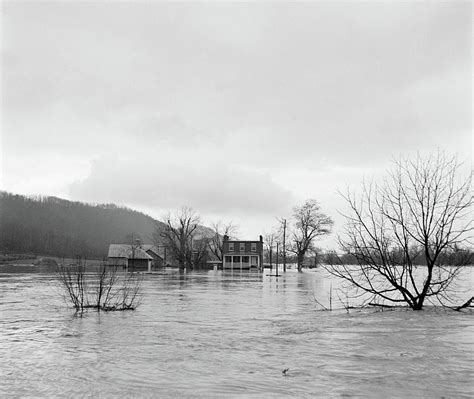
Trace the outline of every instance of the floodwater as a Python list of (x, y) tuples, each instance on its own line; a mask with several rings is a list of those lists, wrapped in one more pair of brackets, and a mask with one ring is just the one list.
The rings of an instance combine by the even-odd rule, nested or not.
[(320, 269), (314, 272), (298, 273), (291, 271), (277, 278), (254, 272), (206, 271), (181, 274), (174, 270), (144, 276), (142, 305), (135, 311), (100, 313), (90, 311), (79, 317), (61, 300), (53, 275), (46, 273), (0, 273), (0, 396), (181, 397), (424, 397), (431, 398), (474, 397), (474, 312), (457, 312), (441, 310), (407, 311), (320, 311), (312, 295), (327, 303), (328, 279)]

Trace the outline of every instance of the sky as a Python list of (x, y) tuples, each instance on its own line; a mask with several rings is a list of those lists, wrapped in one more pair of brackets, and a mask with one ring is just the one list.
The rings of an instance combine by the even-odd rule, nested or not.
[(335, 219), (334, 233), (317, 245), (331, 249), (343, 224), (344, 201), (337, 192), (358, 185), (364, 177), (381, 177), (394, 158), (442, 149), (472, 166), (473, 143), (472, 124), (472, 7), (470, 2), (242, 2), (41, 2), (1, 2), (1, 162), (0, 189), (16, 193), (52, 195), (72, 200), (125, 205), (159, 218), (184, 206), (192, 207), (207, 225), (219, 220), (237, 223), (240, 238), (250, 239), (271, 231), (281, 217), (291, 218), (292, 209), (310, 197), (319, 201), (322, 211)]

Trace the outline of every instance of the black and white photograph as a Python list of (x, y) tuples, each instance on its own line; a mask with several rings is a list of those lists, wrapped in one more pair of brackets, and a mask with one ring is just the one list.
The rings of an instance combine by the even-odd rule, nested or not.
[(453, 0), (162, 1), (154, 0), (0, 0), (0, 398), (474, 398), (474, 146), (472, 91), (473, 69), (473, 1)]

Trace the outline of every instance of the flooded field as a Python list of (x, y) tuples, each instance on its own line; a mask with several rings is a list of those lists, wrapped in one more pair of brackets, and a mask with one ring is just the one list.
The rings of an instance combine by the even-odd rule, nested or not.
[[(49, 273), (0, 273), (0, 396), (187, 397), (342, 397), (474, 397), (474, 313), (436, 310), (418, 312), (404, 311), (319, 311), (312, 295), (326, 301), (330, 281), (319, 268), (316, 272), (297, 273), (292, 271), (278, 278), (251, 272), (238, 273), (211, 271), (182, 274), (172, 271), (145, 276), (142, 305), (135, 311), (108, 313), (89, 312), (80, 318), (62, 301), (53, 275)], [(467, 273), (466, 284), (472, 286), (473, 268)]]

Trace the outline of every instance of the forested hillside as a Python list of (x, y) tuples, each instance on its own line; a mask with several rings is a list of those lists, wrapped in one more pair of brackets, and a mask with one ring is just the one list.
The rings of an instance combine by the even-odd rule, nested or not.
[(157, 222), (151, 217), (139, 212), (112, 204), (102, 205), (93, 205), (77, 202), (73, 202), (53, 197), (27, 197), (4, 192), (0, 192), (0, 251), (5, 252), (38, 254), (69, 257), (78, 255), (83, 256), (101, 258), (107, 255), (109, 243), (124, 243), (132, 237), (139, 238), (145, 242), (150, 242)]

